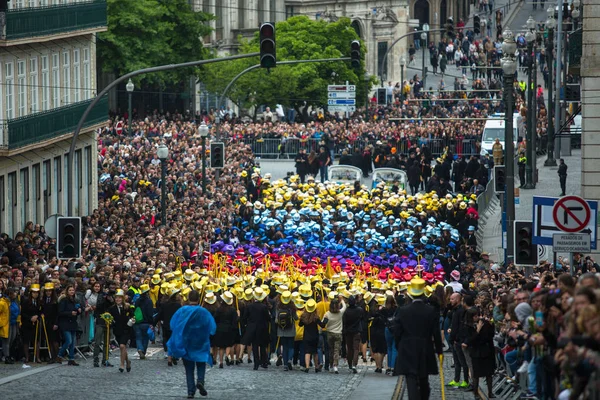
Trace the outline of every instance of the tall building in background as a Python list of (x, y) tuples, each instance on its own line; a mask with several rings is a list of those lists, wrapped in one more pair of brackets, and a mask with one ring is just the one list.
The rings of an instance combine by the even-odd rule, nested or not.
[(107, 120), (108, 104), (105, 98), (95, 107), (79, 137), (74, 162), (74, 210), (67, 210), (67, 176), (68, 154), (73, 131), (82, 113), (96, 93), (96, 33), (107, 30), (107, 0), (0, 0), (0, 231), (12, 235), (23, 230), (28, 221), (43, 224), (47, 217), (56, 214), (77, 216), (90, 214), (97, 206), (97, 161), (96, 129)]

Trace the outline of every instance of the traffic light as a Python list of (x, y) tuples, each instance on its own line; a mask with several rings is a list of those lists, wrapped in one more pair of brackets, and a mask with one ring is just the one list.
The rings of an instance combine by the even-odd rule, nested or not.
[(361, 64), (361, 45), (359, 41), (354, 39), (351, 43), (351, 64), (353, 68), (360, 68)]
[(57, 222), (57, 259), (66, 259), (79, 258), (81, 255), (81, 219), (78, 217), (58, 217)]
[(385, 105), (387, 104), (386, 93), (386, 89), (384, 88), (378, 88), (377, 91), (377, 104), (380, 105)]
[(225, 150), (223, 142), (216, 142), (210, 144), (210, 168), (220, 169), (224, 167), (225, 157)]
[(260, 25), (259, 31), (260, 51), (260, 64), (262, 68), (272, 68), (276, 67), (276, 54), (275, 31), (275, 25), (272, 23), (264, 23)]
[(446, 30), (446, 34), (449, 38), (454, 39), (456, 35), (454, 29), (454, 23), (452, 18), (448, 18), (445, 25)]
[(480, 17), (477, 15), (475, 15), (474, 18), (474, 32), (476, 35), (480, 34), (481, 30)]
[(537, 265), (538, 261), (538, 252), (537, 245), (532, 243), (533, 223), (529, 221), (514, 221), (515, 237), (514, 255), (515, 265)]
[(498, 193), (505, 193), (506, 177), (505, 173), (506, 173), (504, 165), (495, 165), (494, 168), (494, 182), (495, 192)]

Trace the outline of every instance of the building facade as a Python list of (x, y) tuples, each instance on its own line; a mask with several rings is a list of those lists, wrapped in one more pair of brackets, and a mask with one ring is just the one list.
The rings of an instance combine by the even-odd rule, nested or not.
[(50, 215), (89, 215), (97, 206), (97, 156), (96, 129), (107, 120), (108, 104), (105, 98), (92, 111), (78, 139), (74, 159), (74, 203), (72, 211), (67, 209), (67, 170), (72, 133), (81, 115), (96, 94), (96, 33), (107, 29), (106, 0), (11, 0), (0, 0), (0, 231), (12, 235), (23, 230), (27, 221), (43, 224)]

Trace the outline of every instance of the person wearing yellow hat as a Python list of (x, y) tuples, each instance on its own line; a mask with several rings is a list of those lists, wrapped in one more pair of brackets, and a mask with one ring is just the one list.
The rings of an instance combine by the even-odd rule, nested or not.
[(254, 370), (258, 370), (259, 367), (268, 368), (267, 349), (269, 342), (269, 325), (271, 320), (271, 316), (269, 310), (266, 299), (266, 292), (260, 287), (254, 288), (254, 301), (247, 304), (244, 310), (244, 318), (246, 321), (246, 329), (240, 343), (245, 346), (251, 346), (252, 348), (254, 363)]
[(200, 293), (193, 289), (188, 295), (188, 302), (178, 310), (171, 319), (172, 335), (167, 344), (170, 352), (174, 358), (182, 358), (185, 369), (188, 398), (193, 398), (197, 389), (201, 396), (208, 396), (204, 385), (205, 383), (206, 363), (213, 365), (210, 350), (210, 336), (215, 334), (217, 325), (213, 317), (205, 308), (200, 306)]
[(170, 285), (168, 290), (169, 296), (161, 303), (154, 321), (157, 321), (157, 330), (162, 326), (163, 344), (163, 349), (167, 357), (167, 363), (169, 367), (177, 364), (177, 359), (174, 360), (168, 349), (167, 343), (171, 336), (172, 332), (170, 324), (172, 316), (181, 308), (181, 300), (180, 289), (176, 289), (174, 285)]
[(355, 296), (349, 296), (348, 301), (348, 307), (345, 312), (343, 321), (344, 327), (348, 366), (355, 375), (357, 372), (358, 354), (361, 341), (362, 322), (365, 318), (365, 311), (357, 305), (357, 300)]
[(223, 369), (223, 362), (225, 361), (226, 365), (229, 366), (233, 365), (233, 361), (231, 359), (235, 336), (235, 333), (238, 329), (237, 323), (238, 317), (236, 310), (233, 305), (234, 301), (234, 296), (230, 291), (226, 291), (220, 296), (221, 300), (221, 303), (215, 312), (214, 316), (217, 326), (215, 335), (212, 344), (217, 348), (218, 352), (219, 368)]
[(131, 370), (131, 362), (129, 359), (127, 351), (127, 346), (131, 333), (131, 326), (133, 323), (133, 311), (125, 302), (125, 294), (122, 289), (118, 289), (114, 296), (114, 304), (107, 310), (112, 316), (114, 320), (113, 324), (111, 324), (111, 328), (120, 348), (120, 364), (119, 371), (123, 372), (125, 368), (129, 373)]
[[(35, 333), (39, 326), (38, 322), (41, 321), (40, 284), (34, 283), (29, 286), (26, 296), (21, 303), (21, 336), (25, 350), (25, 365), (27, 365), (29, 358), (29, 345), (35, 341)], [(39, 351), (36, 351), (37, 357), (39, 357)], [(34, 362), (39, 362), (39, 358), (38, 360), (34, 360)], [(35, 342), (34, 345), (38, 346)]]
[(284, 371), (288, 371), (292, 369), (292, 363), (294, 352), (294, 339), (296, 335), (296, 330), (294, 321), (297, 319), (296, 309), (292, 299), (293, 299), (292, 294), (289, 290), (285, 290), (277, 299), (276, 306), (275, 320), (277, 327), (277, 334), (279, 346), (282, 346), (282, 352), (277, 361), (277, 365), (284, 364)]
[(312, 356), (316, 374), (320, 372), (323, 366), (319, 364), (317, 350), (319, 339), (319, 327), (324, 327), (326, 324), (320, 320), (316, 311), (317, 307), (317, 304), (315, 300), (311, 298), (305, 304), (305, 311), (300, 318), (299, 322), (299, 326), (304, 327), (303, 343), (305, 362), (304, 372), (308, 374), (310, 362)]
[(135, 321), (134, 328), (137, 350), (141, 360), (145, 359), (149, 341), (149, 337), (148, 330), (152, 328), (153, 322), (153, 305), (149, 295), (150, 288), (148, 284), (142, 284), (139, 288), (140, 293), (138, 298), (134, 305), (134, 313)]
[(430, 392), (428, 379), (428, 375), (438, 375), (438, 363), (435, 355), (442, 356), (443, 350), (439, 322), (439, 312), (424, 302), (424, 295), (426, 283), (422, 278), (417, 276), (412, 279), (407, 293), (414, 300), (408, 306), (400, 307), (397, 311), (395, 321), (395, 335), (398, 342), (398, 355), (396, 361), (395, 375), (404, 375), (410, 399), (428, 398)]
[(46, 282), (43, 287), (43, 293), (40, 299), (41, 304), (42, 326), (43, 332), (47, 332), (47, 338), (50, 346), (49, 353), (49, 363), (53, 363), (54, 361), (52, 357), (58, 355), (58, 328), (57, 324), (58, 312), (58, 302), (56, 290), (53, 282)]

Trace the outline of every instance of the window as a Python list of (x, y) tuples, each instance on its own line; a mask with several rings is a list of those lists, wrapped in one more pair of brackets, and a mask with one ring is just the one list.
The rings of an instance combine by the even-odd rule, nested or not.
[(56, 191), (61, 192), (62, 190), (62, 178), (61, 171), (62, 173), (61, 161), (61, 157), (59, 156), (60, 157), (55, 157), (55, 173)]
[(49, 6), (48, 5), (48, 0), (39, 0), (39, 3), (41, 7)]
[(293, 6), (286, 6), (286, 19), (288, 19), (294, 16), (295, 15), (294, 8)]
[(5, 185), (4, 176), (0, 176), (0, 212), (4, 212), (5, 210), (6, 203), (5, 194)]
[(52, 95), (53, 99), (52, 106), (54, 108), (60, 107), (60, 79), (59, 54), (56, 53), (52, 55), (52, 89), (53, 93)]
[(12, 119), (15, 117), (14, 102), (14, 70), (13, 72), (14, 65), (11, 61), (5, 64), (5, 78), (6, 98), (6, 119)]
[[(4, 116), (3, 113), (3, 103), (4, 99), (3, 94), (4, 81), (4, 77), (2, 69), (2, 63), (0, 63), (0, 120), (2, 120)], [(3, 128), (1, 124), (0, 125), (0, 138), (4, 137), (3, 136)]]
[[(63, 168), (64, 176), (63, 181), (67, 187), (63, 192), (63, 209), (68, 208), (68, 195), (69, 189), (68, 191), (69, 177), (69, 170), (71, 166), (69, 158), (69, 154), (68, 153), (64, 155)], [(73, 205), (78, 205), (78, 190), (74, 190), (75, 196), (75, 200)], [(71, 215), (72, 210), (67, 209), (67, 215)]]
[(18, 97), (19, 101), (18, 112), (18, 116), (21, 117), (26, 115), (27, 98), (26, 95), (26, 74), (25, 61), (19, 60), (17, 63), (18, 85)]
[(70, 80), (70, 53), (67, 51), (63, 53), (63, 84), (64, 88), (63, 95), (63, 105), (66, 105), (70, 104), (71, 78)]
[(85, 155), (87, 167), (87, 181), (88, 185), (92, 185), (93, 177), (93, 166), (92, 151), (92, 147), (88, 145), (85, 149)]
[(29, 192), (30, 188), (29, 183), (29, 172), (28, 168), (20, 169), (20, 188), (20, 205), (21, 223), (24, 227), (25, 222), (29, 220)]
[(13, 228), (17, 225), (15, 220), (16, 215), (14, 211), (17, 205), (17, 185), (16, 172), (8, 173), (8, 185), (7, 196), (9, 203), (7, 209), (7, 224), (6, 229), (8, 234), (12, 236), (13, 232)]
[(80, 67), (80, 53), (79, 49), (73, 49), (73, 82), (74, 98), (74, 102), (79, 102), (81, 99), (81, 87), (80, 72), (81, 74)]
[(39, 93), (38, 78), (38, 61), (37, 57), (30, 59), (30, 96), (31, 112), (34, 113), (38, 112), (38, 97)]
[(24, 8), (24, 0), (17, 0), (15, 4), (15, 8), (19, 9)]
[(28, 0), (28, 7), (32, 8), (36, 6), (36, 0)]
[(383, 42), (378, 42), (378, 54), (377, 52), (378, 60), (377, 66), (378, 70), (378, 75), (384, 79), (385, 81), (387, 78), (388, 63), (390, 59), (388, 57), (385, 64), (383, 64), (383, 58), (388, 48), (388, 42), (385, 42), (381, 41)]
[(48, 56), (42, 56), (41, 59), (42, 95), (42, 111), (46, 111), (50, 109), (49, 103), (50, 105), (50, 82)]
[(42, 189), (43, 187), (43, 219), (44, 221), (48, 218), (49, 214), (51, 198), (51, 187), (52, 180), (51, 175), (52, 171), (51, 166), (51, 160), (45, 160), (43, 164)]
[(44, 221), (43, 216), (38, 212), (40, 211), (39, 202), (41, 198), (41, 183), (40, 168), (40, 164), (35, 164), (32, 168), (32, 173), (33, 183), (32, 187), (33, 205), (33, 211), (32, 215), (35, 222), (40, 222)]
[(90, 50), (87, 48), (83, 48), (83, 86), (85, 91), (83, 100), (91, 99), (92, 95), (92, 89), (90, 67)]

